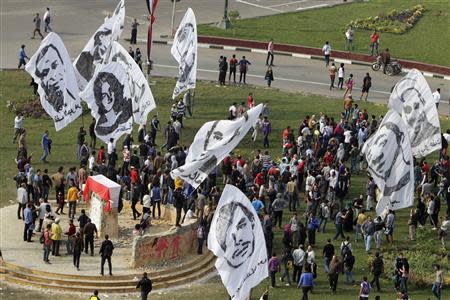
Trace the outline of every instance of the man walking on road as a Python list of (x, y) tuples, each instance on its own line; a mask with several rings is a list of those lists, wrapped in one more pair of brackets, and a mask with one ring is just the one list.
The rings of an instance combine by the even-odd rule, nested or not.
[(438, 89), (432, 94), (433, 96), (433, 98), (435, 102), (436, 108), (440, 107), (439, 106), (440, 101), (441, 97), (440, 92), (440, 88), (436, 88)]
[(137, 38), (137, 28), (140, 24), (138, 23), (136, 18), (135, 18), (131, 25), (132, 30), (131, 31), (131, 35), (130, 44), (136, 44)]
[(33, 36), (30, 38), (33, 39), (35, 38), (35, 34), (38, 33), (41, 37), (42, 40), (44, 38), (42, 34), (41, 33), (41, 19), (38, 12), (36, 15), (33, 20), (35, 27), (33, 32)]
[(112, 276), (112, 266), (111, 259), (113, 252), (114, 248), (113, 244), (109, 239), (109, 235), (105, 235), (105, 240), (102, 242), (101, 247), (99, 253), (101, 256), (101, 271), (100, 273), (103, 277), (104, 273), (104, 267), (105, 261), (108, 261), (109, 275)]
[(361, 101), (364, 97), (364, 101), (368, 102), (367, 101), (368, 95), (369, 94), (369, 90), (371, 87), (371, 78), (369, 74), (370, 73), (366, 73), (366, 75), (363, 80), (362, 91), (360, 99)]
[(146, 271), (145, 273), (144, 271), (143, 276), (136, 286), (136, 289), (140, 288), (141, 290), (141, 300), (146, 300), (148, 299), (148, 295), (152, 290), (152, 282), (148, 277)]
[(53, 31), (51, 27), (50, 28), (50, 24), (52, 20), (52, 16), (50, 10), (51, 9), (47, 7), (46, 9), (46, 13), (44, 15), (44, 19), (45, 25), (44, 30), (46, 33), (51, 32)]
[(19, 60), (18, 69), (20, 69), (22, 65), (25, 66), (26, 64), (26, 63), (25, 59), (29, 59), (30, 58), (26, 55), (25, 50), (25, 45), (21, 45), (21, 47), (19, 51)]
[(268, 44), (266, 63), (266, 67), (267, 66), (269, 65), (269, 59), (270, 57), (270, 66), (273, 66), (274, 54), (273, 55), (274, 50), (274, 46), (273, 39), (271, 39)]
[(328, 67), (329, 65), (330, 58), (331, 52), (331, 46), (328, 41), (326, 41), (324, 47), (323, 45), (322, 51), (324, 55), (325, 61), (325, 66)]
[(332, 63), (331, 67), (329, 69), (330, 82), (331, 82), (330, 86), (330, 90), (332, 90), (335, 86), (334, 87), (335, 78), (337, 70), (337, 69), (334, 63)]

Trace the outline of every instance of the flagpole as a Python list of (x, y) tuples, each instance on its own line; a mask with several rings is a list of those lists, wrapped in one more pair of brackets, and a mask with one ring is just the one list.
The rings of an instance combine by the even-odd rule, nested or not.
[(174, 35), (175, 17), (176, 8), (176, 4), (177, 0), (171, 0), (173, 1), (172, 11), (171, 26), (171, 30), (170, 35), (173, 39)]

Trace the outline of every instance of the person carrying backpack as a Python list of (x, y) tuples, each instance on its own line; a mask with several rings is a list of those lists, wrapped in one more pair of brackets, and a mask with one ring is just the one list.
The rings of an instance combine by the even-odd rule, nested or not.
[(105, 240), (102, 242), (101, 247), (99, 253), (101, 256), (101, 270), (100, 275), (104, 276), (104, 265), (105, 261), (108, 261), (109, 275), (112, 276), (112, 266), (111, 259), (113, 252), (114, 248), (113, 243), (109, 240), (109, 236), (107, 233), (105, 236)]
[(364, 276), (360, 286), (359, 297), (360, 300), (367, 300), (369, 299), (369, 295), (370, 293), (371, 287), (366, 276)]

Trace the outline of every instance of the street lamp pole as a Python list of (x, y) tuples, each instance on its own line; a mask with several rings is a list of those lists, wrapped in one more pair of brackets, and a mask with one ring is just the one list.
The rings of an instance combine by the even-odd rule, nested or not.
[(219, 27), (225, 29), (229, 29), (231, 26), (230, 19), (229, 21), (228, 14), (228, 0), (223, 0), (225, 1), (224, 6), (224, 14), (223, 18), (219, 24)]
[(179, 0), (173, 0), (172, 12), (171, 29), (170, 35), (173, 39), (174, 35), (175, 19), (176, 6), (176, 2)]

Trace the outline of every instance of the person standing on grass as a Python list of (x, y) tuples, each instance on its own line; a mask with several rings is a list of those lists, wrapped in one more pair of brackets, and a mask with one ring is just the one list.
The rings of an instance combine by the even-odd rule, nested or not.
[(344, 239), (345, 237), (343, 231), (344, 212), (346, 211), (342, 210), (338, 212), (335, 217), (335, 221), (336, 233), (333, 239), (335, 240), (340, 236)]
[(324, 55), (325, 62), (325, 66), (327, 67), (329, 66), (331, 51), (331, 46), (328, 41), (326, 41), (322, 49), (322, 51)]
[(379, 253), (380, 252), (375, 252), (375, 257), (372, 261), (371, 266), (371, 273), (373, 274), (373, 278), (370, 285), (374, 285), (375, 282), (377, 288), (377, 292), (381, 292), (380, 283), (380, 277), (384, 272), (384, 262), (382, 258)]
[(271, 87), (271, 82), (274, 81), (273, 71), (271, 67), (269, 66), (265, 74), (265, 79), (267, 82), (267, 86), (270, 87)]
[[(271, 39), (268, 44), (267, 49), (268, 53), (267, 51), (266, 66), (268, 66), (273, 66), (274, 54), (274, 46), (273, 39)], [(269, 57), (270, 59), (270, 65), (269, 64)]]
[(35, 38), (35, 34), (38, 33), (42, 39), (44, 38), (41, 32), (41, 19), (38, 12), (36, 15), (33, 20), (33, 22), (35, 26), (33, 33), (33, 36), (30, 38), (33, 39)]
[(306, 265), (305, 270), (305, 272), (301, 274), (297, 287), (300, 288), (301, 286), (302, 290), (302, 300), (308, 300), (308, 293), (313, 290), (312, 289), (314, 285), (314, 275), (312, 272), (311, 266), (310, 265)]
[(240, 85), (243, 81), (244, 86), (246, 83), (246, 75), (248, 70), (248, 66), (252, 64), (247, 60), (245, 56), (243, 56), (241, 60), (240, 60), (238, 64), (239, 64), (240, 78), (239, 83)]
[(335, 63), (332, 63), (330, 67), (329, 68), (330, 84), (330, 90), (332, 90), (335, 86), (334, 87), (335, 78), (337, 70), (336, 65), (335, 67)]
[(366, 221), (364, 222), (362, 226), (362, 230), (364, 238), (365, 246), (365, 250), (366, 252), (370, 252), (372, 238), (375, 232), (375, 224), (372, 220), (371, 216), (368, 216)]
[(345, 74), (344, 63), (341, 63), (339, 68), (338, 69), (338, 83), (337, 87), (341, 89), (339, 90), (343, 90), (344, 78)]
[(274, 252), (269, 260), (268, 265), (271, 280), (271, 284), (272, 288), (275, 288), (276, 284), (276, 273), (280, 271), (280, 262), (275, 252)]
[(105, 239), (102, 243), (100, 248), (99, 253), (101, 256), (101, 270), (100, 275), (104, 276), (104, 265), (107, 260), (108, 263), (109, 275), (112, 276), (112, 264), (111, 259), (113, 252), (114, 248), (113, 243), (109, 240), (109, 236), (110, 235), (106, 234)]
[(136, 18), (135, 17), (131, 25), (131, 33), (130, 44), (136, 44), (137, 36), (137, 29), (140, 24), (138, 23)]
[(45, 130), (42, 136), (41, 141), (41, 145), (43, 149), (43, 154), (41, 158), (40, 159), (42, 162), (47, 163), (47, 160), (46, 160), (50, 152), (50, 142), (51, 144), (48, 134), (49, 134), (48, 130)]
[(354, 41), (354, 32), (351, 26), (346, 30), (345, 34), (346, 40), (346, 50), (348, 50), (348, 52), (351, 52), (355, 50)]
[(330, 264), (332, 259), (335, 254), (335, 250), (333, 244), (331, 243), (331, 239), (328, 239), (327, 242), (328, 243), (324, 246), (322, 256), (323, 254), (324, 271), (325, 273), (329, 273), (330, 271)]
[(360, 300), (368, 300), (371, 288), (370, 283), (369, 285), (368, 280), (366, 276), (364, 276), (360, 286), (359, 297)]
[(387, 242), (392, 244), (393, 242), (393, 234), (395, 222), (395, 215), (394, 211), (390, 210), (389, 211), (389, 212), (387, 216), (386, 215), (385, 228), (385, 233)]
[(51, 32), (53, 31), (51, 27), (50, 26), (51, 21), (52, 23), (52, 19), (53, 17), (49, 7), (47, 7), (44, 16), (44, 21), (45, 25), (44, 30), (46, 33)]
[(368, 102), (367, 101), (368, 96), (369, 92), (369, 88), (370, 89), (372, 84), (371, 82), (371, 78), (369, 74), (370, 73), (366, 73), (366, 75), (363, 80), (362, 91), (360, 99), (361, 101), (365, 95), (364, 101)]
[(233, 82), (235, 85), (236, 81), (236, 69), (238, 62), (238, 61), (235, 54), (233, 54), (231, 59), (229, 61), (229, 75), (228, 82), (230, 85), (231, 81), (231, 77), (233, 74)]
[(21, 136), (24, 131), (25, 131), (23, 127), (23, 122), (24, 118), (22, 113), (18, 111), (14, 120), (14, 129), (15, 131), (13, 139), (13, 144), (16, 142), (17, 138)]
[(354, 83), (353, 74), (350, 74), (348, 79), (347, 79), (345, 83), (346, 83), (346, 88), (343, 96), (344, 100), (347, 96), (352, 94), (352, 91)]
[[(305, 262), (305, 256), (306, 254), (303, 248), (303, 245), (299, 245), (298, 247), (299, 248), (294, 250), (292, 254), (293, 258), (293, 280), (294, 282), (298, 282), (302, 273), (303, 266)], [(293, 243), (294, 245), (295, 247), (295, 243)]]
[(95, 149), (96, 145), (96, 135), (95, 130), (96, 120), (97, 119), (93, 118), (91, 124), (90, 122), (89, 129), (90, 143), (89, 145), (91, 149)]
[(440, 300), (441, 298), (441, 292), (443, 285), (444, 281), (443, 270), (442, 270), (440, 265), (436, 264), (434, 268), (436, 272), (436, 275), (435, 280), (432, 287), (432, 292), (436, 299), (436, 300)]
[(379, 42), (380, 36), (376, 30), (374, 31), (373, 31), (370, 37), (370, 44), (371, 52), (371, 56), (378, 56), (379, 54), (378, 48), (379, 46)]
[(76, 267), (78, 271), (80, 270), (79, 267), (81, 254), (83, 251), (84, 247), (83, 238), (80, 233), (81, 232), (77, 232), (74, 239), (73, 244), (73, 261), (74, 267)]
[(269, 121), (267, 116), (264, 116), (264, 118), (261, 124), (262, 130), (264, 137), (263, 147), (265, 148), (269, 148), (269, 135), (271, 132), (272, 131), (271, 122)]
[(339, 260), (336, 255), (334, 255), (330, 263), (330, 270), (328, 274), (329, 279), (330, 289), (331, 289), (333, 294), (335, 294), (336, 293), (339, 275), (341, 273), (342, 269), (342, 264)]
[(20, 69), (22, 65), (25, 66), (26, 64), (26, 59), (29, 59), (25, 52), (25, 45), (21, 45), (21, 47), (19, 51), (19, 60), (18, 69)]
[(144, 271), (143, 276), (136, 286), (136, 290), (140, 288), (141, 292), (141, 300), (146, 300), (148, 299), (148, 295), (152, 290), (152, 282), (148, 277), (147, 273), (145, 272)]

